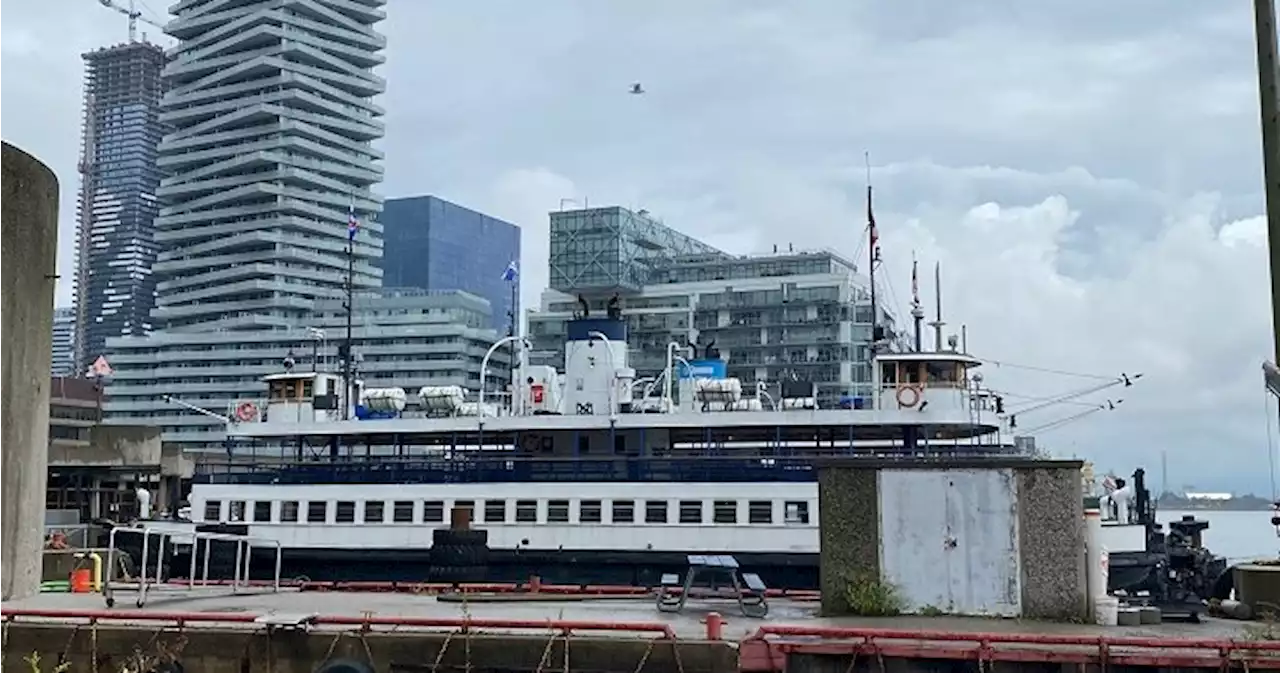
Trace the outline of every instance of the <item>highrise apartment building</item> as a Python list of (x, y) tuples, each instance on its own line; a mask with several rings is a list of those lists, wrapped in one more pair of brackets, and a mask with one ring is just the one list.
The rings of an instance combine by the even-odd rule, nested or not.
[(78, 373), (104, 351), (107, 338), (147, 334), (152, 326), (150, 315), (154, 306), (155, 286), (152, 269), (156, 256), (154, 222), (159, 210), (156, 194), (161, 178), (157, 163), (157, 147), (166, 129), (159, 108), (164, 88), (161, 72), (167, 58), (160, 46), (145, 42), (133, 42), (85, 53), (84, 111), (77, 233), (77, 264), (75, 280), (75, 358), (69, 369)]
[(309, 316), (316, 302), (342, 296), (348, 273), (348, 231), (354, 228), (353, 285), (358, 289), (380, 287), (381, 199), (370, 188), (382, 180), (381, 153), (370, 144), (384, 135), (383, 111), (371, 98), (385, 90), (385, 81), (372, 70), (384, 61), (385, 38), (373, 29), (385, 17), (384, 0), (348, 0), (318, 3), (305, 9), (286, 9), (276, 0), (244, 0), (233, 3), (180, 2), (172, 7), (175, 16), (165, 30), (180, 41), (163, 73), (169, 89), (163, 98), (161, 120), (174, 128), (159, 145), (159, 165), (166, 175), (157, 193), (163, 204), (156, 226), (161, 251), (154, 269), (158, 282), (156, 327), (181, 332), (286, 328)]
[(504, 280), (504, 272), (512, 261), (519, 262), (521, 251), (521, 231), (518, 226), (434, 196), (427, 195), (386, 200), (382, 220), (385, 244), (381, 263), (384, 285), (395, 287), (416, 287), (437, 290), (461, 290), (483, 296), (491, 304), (493, 328), (504, 335), (509, 328), (511, 316), (519, 314), (518, 282)]

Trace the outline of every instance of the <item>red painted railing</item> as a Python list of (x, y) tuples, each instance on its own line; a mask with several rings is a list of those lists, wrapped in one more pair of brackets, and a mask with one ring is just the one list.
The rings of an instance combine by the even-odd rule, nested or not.
[(786, 671), (786, 658), (792, 654), (821, 654), (878, 657), (925, 658), (977, 661), (1044, 662), (1204, 668), (1220, 668), (1233, 663), (1238, 666), (1247, 664), (1254, 670), (1280, 669), (1280, 642), (1193, 638), (1094, 636), (1036, 633), (1005, 633), (799, 626), (795, 625), (765, 625), (739, 644), (740, 671)]
[[(301, 591), (334, 591), (384, 593), (418, 593), (429, 594), (450, 592), (503, 594), (512, 593), (541, 593), (563, 595), (601, 596), (646, 596), (654, 594), (657, 589), (630, 585), (569, 585), (543, 584), (535, 582), (523, 583), (459, 583), (356, 581), (295, 581), (281, 581), (281, 587), (295, 588)], [(815, 590), (770, 589), (766, 591), (766, 597), (808, 602), (820, 600), (820, 593)], [(268, 586), (273, 583), (269, 581), (251, 580), (249, 586)], [(183, 579), (173, 579), (168, 583), (186, 587), (190, 581)], [(208, 585), (230, 584), (230, 580), (209, 580)], [(677, 594), (681, 591), (680, 587), (669, 588), (667, 592)]]
[[(314, 618), (311, 623), (318, 626), (341, 626), (458, 629), (553, 630), (565, 633), (589, 631), (656, 633), (667, 639), (674, 639), (676, 634), (669, 624), (658, 622), (580, 620), (551, 619), (537, 620), (490, 619), (469, 617), (447, 618), (400, 616), (358, 616), (322, 615)], [(6, 621), (19, 618), (69, 620), (97, 622), (161, 622), (181, 624), (198, 623), (254, 623), (260, 615), (250, 613), (228, 612), (172, 612), (104, 610), (16, 609), (3, 611), (2, 616)]]

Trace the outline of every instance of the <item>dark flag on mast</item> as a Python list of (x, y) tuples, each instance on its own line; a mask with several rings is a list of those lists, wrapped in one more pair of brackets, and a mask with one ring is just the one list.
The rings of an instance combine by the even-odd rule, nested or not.
[(867, 191), (867, 216), (869, 231), (869, 242), (872, 249), (872, 256), (875, 257), (875, 248), (878, 242), (878, 232), (873, 211), (872, 200), (872, 187), (868, 184)]

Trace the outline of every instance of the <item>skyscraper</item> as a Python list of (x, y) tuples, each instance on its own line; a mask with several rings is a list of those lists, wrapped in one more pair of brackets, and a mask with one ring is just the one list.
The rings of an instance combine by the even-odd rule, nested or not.
[(178, 3), (166, 31), (180, 42), (164, 72), (169, 89), (164, 98), (162, 120), (174, 127), (161, 143), (159, 165), (167, 173), (158, 192), (164, 207), (155, 223), (161, 251), (154, 269), (158, 279), (156, 327), (174, 331), (285, 328), (308, 316), (316, 301), (343, 296), (348, 272), (348, 223), (354, 213), (358, 225), (354, 240), (353, 285), (358, 289), (380, 287), (381, 228), (376, 219), (382, 201), (370, 188), (382, 179), (381, 154), (370, 145), (384, 134), (383, 109), (370, 100), (385, 89), (384, 80), (371, 70), (383, 61), (384, 39), (372, 26), (385, 18), (384, 0), (320, 1), (302, 10), (283, 11), (276, 0), (237, 1), (230, 9), (219, 3)]
[(54, 310), (51, 363), (51, 375), (57, 377), (72, 377), (84, 373), (77, 369), (75, 359), (75, 344), (76, 314), (74, 307), (59, 307)]
[(108, 337), (148, 334), (156, 289), (151, 269), (155, 260), (154, 220), (159, 210), (155, 195), (161, 179), (156, 163), (156, 148), (166, 129), (158, 111), (163, 90), (161, 72), (166, 59), (161, 47), (145, 42), (133, 42), (83, 54), (85, 65), (83, 148), (80, 165), (81, 187), (78, 206), (77, 261), (75, 284), (76, 362), (71, 371), (79, 372), (87, 363), (102, 354)]
[[(237, 0), (233, 2), (178, 2), (165, 32), (180, 41), (163, 73), (167, 87), (160, 118), (172, 127), (159, 146), (158, 164), (166, 175), (157, 192), (163, 206), (156, 220), (156, 332), (147, 338), (127, 337), (111, 341), (113, 380), (107, 388), (106, 422), (161, 425), (164, 441), (195, 450), (219, 447), (226, 428), (217, 419), (170, 404), (168, 395), (218, 414), (265, 393), (261, 376), (277, 371), (284, 356), (317, 348), (332, 363), (345, 329), (319, 337), (308, 327), (344, 308), (348, 273), (356, 290), (355, 353), (379, 347), (369, 321), (387, 301), (415, 303), (422, 309), (440, 300), (432, 296), (386, 299), (371, 291), (381, 287), (382, 228), (377, 219), (382, 200), (371, 188), (382, 180), (381, 153), (371, 145), (384, 134), (383, 109), (372, 101), (386, 86), (372, 69), (383, 62), (384, 39), (373, 26), (385, 18), (385, 0), (318, 0), (292, 4), (271, 0)], [(458, 326), (469, 328), (482, 343), (494, 334), (471, 324), (488, 318), (485, 303), (472, 296), (458, 301), (479, 304), (475, 311), (458, 311)], [(423, 343), (441, 336), (416, 334)]]
[(431, 290), (461, 290), (482, 296), (491, 303), (493, 328), (505, 335), (512, 315), (519, 316), (519, 294), (511, 292), (516, 285), (503, 279), (503, 272), (512, 261), (519, 262), (521, 250), (521, 231), (518, 226), (433, 196), (432, 195), (387, 199), (382, 219), (385, 246), (381, 263), (384, 284), (393, 287), (416, 287)]

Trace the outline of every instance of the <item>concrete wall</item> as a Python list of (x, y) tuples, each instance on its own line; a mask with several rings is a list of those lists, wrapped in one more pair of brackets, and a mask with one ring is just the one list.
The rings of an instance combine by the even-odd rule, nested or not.
[(935, 470), (977, 471), (986, 470), (1012, 470), (1014, 477), (1018, 592), (1022, 617), (1065, 620), (1075, 620), (1087, 617), (1081, 469), (1081, 461), (1053, 461), (1001, 458), (997, 459), (899, 460), (841, 459), (826, 462), (819, 472), (820, 542), (820, 570), (823, 613), (830, 615), (850, 614), (846, 593), (851, 579), (883, 578), (892, 572), (879, 566), (883, 557), (884, 503), (892, 494), (879, 493), (882, 471)]
[(0, 200), (2, 240), (0, 315), (4, 316), (0, 329), (0, 394), (3, 398), (0, 415), (0, 492), (0, 559), (3, 601), (28, 596), (39, 590), (46, 482), (53, 310), (56, 273), (58, 182), (52, 171), (32, 156), (4, 142), (0, 155)]
[(274, 673), (313, 673), (322, 662), (341, 657), (369, 663), (375, 671), (506, 671), (561, 670), (630, 673), (737, 673), (738, 661), (735, 645), (727, 641), (654, 641), (646, 637), (596, 637), (573, 634), (568, 653), (559, 634), (473, 634), (469, 636), (439, 632), (361, 633), (354, 626), (345, 633), (328, 630), (311, 632), (205, 628), (160, 631), (157, 625), (137, 628), (83, 625), (76, 627), (14, 623), (7, 626), (5, 671), (27, 665), (21, 660), (36, 651), (49, 670), (59, 659), (71, 663), (70, 671), (151, 670), (155, 664), (178, 660), (187, 671), (206, 673), (240, 673), (244, 671), (270, 671)]
[(876, 471), (859, 469), (822, 469), (819, 474), (820, 545), (820, 588), (823, 596), (822, 611), (828, 614), (845, 614), (850, 610), (844, 593), (848, 582), (862, 576), (878, 577), (881, 571), (879, 565), (879, 502)]
[(90, 429), (89, 447), (69, 448), (51, 445), (49, 451), (49, 465), (73, 467), (93, 466), (116, 467), (136, 467), (156, 471), (162, 462), (161, 428), (148, 426), (96, 425)]
[(1088, 617), (1087, 600), (1086, 558), (1083, 552), (1084, 544), (1082, 463), (1078, 461), (1041, 461), (1034, 467), (1017, 470), (1022, 602), (1025, 615), (1046, 619), (1069, 621)]

